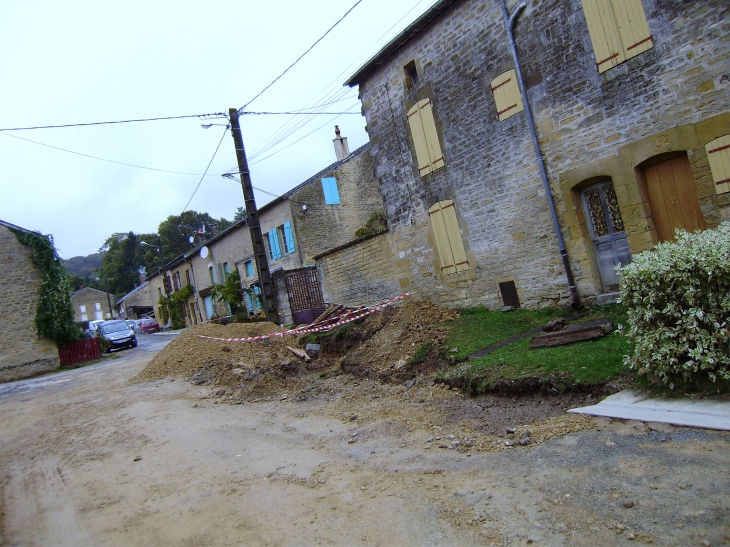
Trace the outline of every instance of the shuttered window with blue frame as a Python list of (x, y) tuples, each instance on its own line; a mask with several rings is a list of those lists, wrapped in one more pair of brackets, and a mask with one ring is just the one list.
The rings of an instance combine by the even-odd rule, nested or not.
[(282, 232), (284, 245), (284, 254), (290, 254), (296, 251), (293, 233), (291, 226), (291, 222), (286, 221), (281, 228), (282, 228)]
[(332, 177), (328, 177), (326, 178), (322, 178), (321, 180), (326, 204), (340, 204), (340, 198), (336, 178)]
[(282, 255), (278, 236), (277, 229), (273, 229), (267, 233), (269, 245), (269, 258), (273, 260), (279, 259)]

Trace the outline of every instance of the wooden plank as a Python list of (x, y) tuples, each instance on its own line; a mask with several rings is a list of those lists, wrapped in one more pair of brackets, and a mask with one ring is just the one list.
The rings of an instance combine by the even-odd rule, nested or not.
[(432, 172), (444, 166), (444, 160), (440, 145), (438, 133), (436, 128), (430, 99), (424, 99), (418, 103), (421, 119), (429, 154), (431, 171)]
[(716, 192), (718, 194), (730, 192), (730, 135), (725, 135), (707, 143), (706, 148), (709, 164)]
[(312, 361), (311, 360), (311, 359), (307, 353), (301, 350), (299, 350), (287, 345), (286, 348), (296, 355), (301, 358), (306, 362)]
[(646, 181), (646, 185), (652, 216), (657, 234), (660, 242), (672, 240), (673, 236), (673, 232), (669, 223), (668, 216), (664, 202), (663, 192), (656, 165), (650, 165), (644, 169)]
[(428, 147), (418, 104), (416, 104), (408, 111), (408, 119), (410, 127), (417, 158), (418, 168), (420, 176), (422, 177), (431, 172), (431, 164)]
[(324, 313), (323, 313), (313, 321), (313, 323), (317, 323), (323, 320), (329, 316), (331, 312), (332, 312), (339, 307), (341, 307), (337, 304), (331, 304), (325, 311)]

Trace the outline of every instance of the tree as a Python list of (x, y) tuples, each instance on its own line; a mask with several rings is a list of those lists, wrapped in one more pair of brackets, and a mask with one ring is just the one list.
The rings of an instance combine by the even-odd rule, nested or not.
[(247, 218), (247, 212), (244, 207), (238, 207), (234, 215), (233, 220), (234, 223)]
[(240, 281), (240, 275), (238, 269), (236, 269), (228, 275), (223, 284), (214, 284), (211, 288), (210, 294), (218, 301), (229, 306), (231, 315), (237, 315), (244, 311), (243, 300), (243, 290)]
[(171, 215), (159, 225), (158, 230), (162, 245), (162, 251), (166, 262), (190, 250), (191, 246), (189, 239), (196, 232), (201, 230), (210, 235), (213, 230), (221, 231), (231, 226), (231, 222), (223, 218), (215, 219), (207, 213), (199, 213), (195, 211), (186, 211), (179, 215)]
[(131, 231), (127, 233), (116, 233), (109, 237), (99, 251), (105, 253), (99, 273), (100, 277), (106, 280), (109, 292), (116, 294), (125, 294), (133, 289), (138, 282), (139, 259), (137, 255), (139, 244), (138, 236)]

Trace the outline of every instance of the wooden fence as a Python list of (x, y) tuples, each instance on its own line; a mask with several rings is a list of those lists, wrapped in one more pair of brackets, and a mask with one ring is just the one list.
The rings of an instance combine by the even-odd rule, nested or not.
[(85, 339), (69, 344), (62, 349), (59, 349), (59, 353), (60, 361), (62, 366), (81, 363), (101, 358), (102, 354), (101, 348), (98, 338)]

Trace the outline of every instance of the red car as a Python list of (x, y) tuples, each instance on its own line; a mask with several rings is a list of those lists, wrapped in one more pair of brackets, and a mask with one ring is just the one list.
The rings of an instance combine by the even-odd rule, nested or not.
[(158, 322), (153, 319), (146, 318), (141, 320), (140, 321), (138, 331), (141, 333), (154, 333), (160, 331), (160, 327)]

